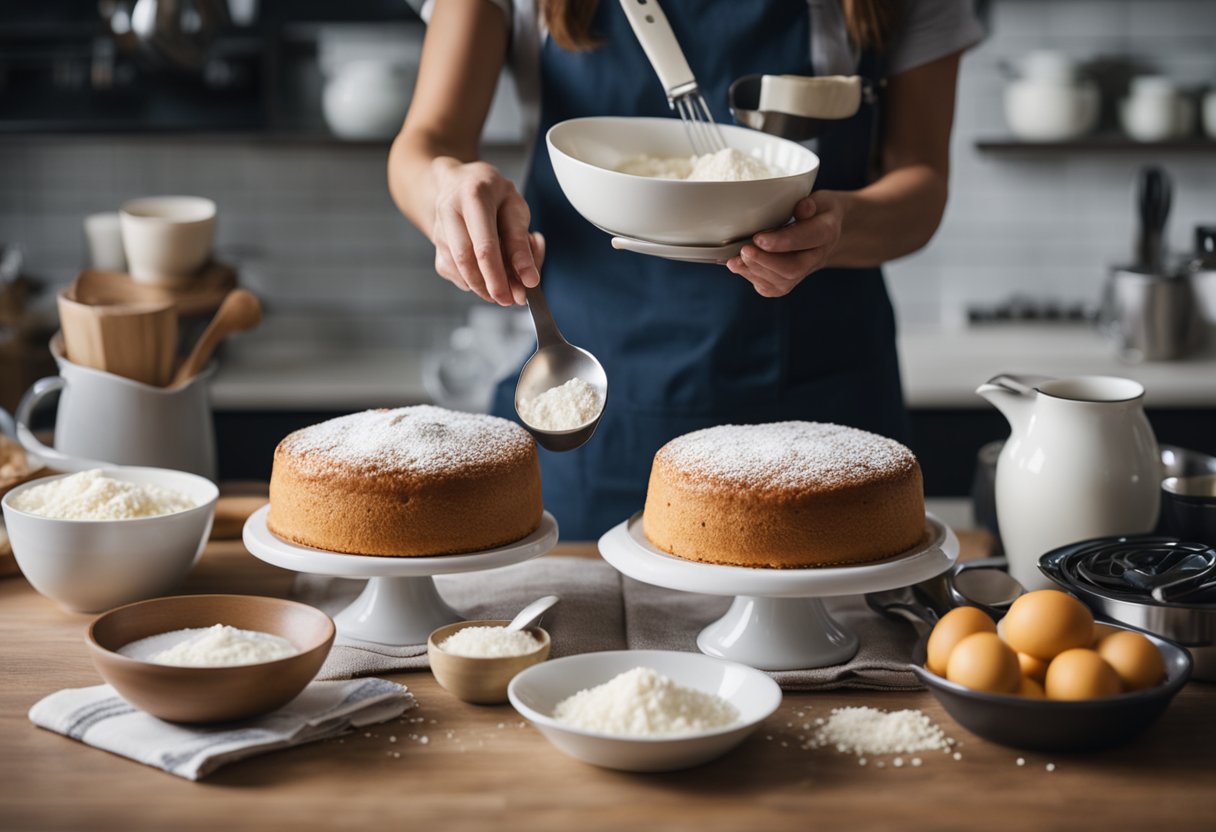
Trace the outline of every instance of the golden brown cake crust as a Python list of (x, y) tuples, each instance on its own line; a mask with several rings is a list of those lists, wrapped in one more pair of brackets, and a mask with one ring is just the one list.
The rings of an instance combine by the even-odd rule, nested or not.
[(333, 419), (289, 434), (276, 448), (270, 486), (269, 530), (280, 538), (311, 547), (342, 553), (403, 557), (417, 557), (474, 552), (518, 541), (538, 528), (542, 514), (539, 466), (534, 441), (522, 427), (501, 418), (421, 406), (387, 410), (374, 410)]
[(853, 428), (810, 422), (785, 422), (771, 424), (715, 427), (681, 436), (665, 445), (654, 458), (643, 517), (643, 530), (653, 546), (688, 560), (752, 567), (801, 568), (857, 564), (885, 559), (914, 547), (926, 536), (921, 470), (911, 450), (893, 440)]

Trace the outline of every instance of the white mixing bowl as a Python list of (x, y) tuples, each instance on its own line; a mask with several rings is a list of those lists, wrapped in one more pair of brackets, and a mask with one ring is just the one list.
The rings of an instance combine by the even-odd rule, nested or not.
[(0, 503), (15, 558), (24, 576), (37, 591), (71, 612), (98, 612), (134, 601), (161, 595), (178, 587), (198, 558), (210, 534), (218, 488), (202, 476), (174, 470), (148, 467), (117, 467), (102, 469), (105, 476), (142, 485), (149, 484), (181, 493), (197, 503), (192, 509), (154, 517), (119, 520), (74, 520), (54, 519), (17, 510), (11, 502), (24, 491), (63, 477), (40, 478), (9, 491)]
[(558, 183), (575, 209), (586, 219), (610, 234), (672, 245), (714, 246), (746, 238), (757, 232), (782, 225), (791, 217), (794, 205), (811, 191), (820, 163), (815, 153), (792, 141), (734, 125), (721, 125), (727, 144), (787, 174), (766, 180), (719, 182), (672, 180), (625, 174), (613, 169), (627, 158), (644, 154), (663, 157), (691, 156), (690, 147), (681, 120), (674, 118), (591, 117), (563, 121), (549, 130), (545, 138)]

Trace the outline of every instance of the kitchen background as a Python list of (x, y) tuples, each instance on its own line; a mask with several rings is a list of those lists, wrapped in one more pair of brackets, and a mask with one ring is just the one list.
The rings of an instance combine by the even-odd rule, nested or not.
[[(260, 329), (229, 344), (213, 388), (224, 477), (267, 476), (270, 447), (286, 430), (335, 412), (432, 398), (475, 406), (488, 380), (509, 362), (492, 363), (482, 353), (511, 356), (530, 347), (527, 320), (474, 303), (432, 273), (430, 245), (394, 209), (384, 183), (386, 140), (343, 140), (340, 101), (326, 118), (322, 103), (357, 58), (398, 62), (406, 86), (415, 66), (423, 28), (403, 1), (231, 0), (234, 25), (220, 37), (199, 81), (123, 57), (102, 34), (99, 10), (122, 12), (129, 3), (49, 0), (0, 10), (0, 243), (19, 246), (28, 280), (45, 288), (0, 335), (0, 403), (11, 409), (20, 390), (50, 369), (11, 343), (22, 338), (43, 342), (54, 293), (89, 261), (81, 219), (141, 194), (184, 193), (206, 195), (220, 204), (218, 257), (238, 267), (241, 281), (265, 301), (269, 314)], [(994, 0), (980, 5), (990, 37), (963, 60), (959, 85), (950, 204), (940, 232), (925, 250), (888, 267), (888, 281), (900, 318), (909, 399), (930, 494), (963, 494), (971, 487), (976, 449), (1008, 432), (1003, 420), (972, 392), (986, 377), (1002, 370), (1062, 372), (1121, 369), (1091, 323), (1034, 320), (1093, 314), (1111, 266), (1130, 259), (1136, 231), (1135, 179), (1142, 166), (1159, 165), (1175, 182), (1167, 241), (1178, 254), (1191, 249), (1196, 224), (1216, 224), (1216, 139), (1205, 138), (1200, 100), (1216, 83), (1216, 4), (1208, 0)], [(1078, 61), (1105, 88), (1099, 126), (1077, 140), (1028, 143), (1013, 138), (1004, 113), (1004, 90), (1026, 54), (1053, 49)], [(1161, 438), (1216, 453), (1216, 361), (1210, 345), (1179, 361), (1126, 366), (1123, 373), (1146, 382), (1153, 422)], [(1121, 135), (1115, 105), (1132, 74), (1166, 74), (1182, 88), (1196, 112), (1187, 136), (1139, 144)], [(486, 157), (517, 176), (526, 162), (519, 112), (509, 84), (503, 84), (486, 136)]]

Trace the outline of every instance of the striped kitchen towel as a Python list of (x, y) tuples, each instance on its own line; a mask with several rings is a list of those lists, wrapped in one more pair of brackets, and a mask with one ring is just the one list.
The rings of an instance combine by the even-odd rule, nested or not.
[(62, 690), (45, 697), (32, 707), (28, 716), (35, 725), (190, 780), (197, 780), (226, 764), (258, 754), (338, 736), (354, 728), (388, 721), (417, 706), (414, 696), (403, 686), (377, 677), (347, 681), (314, 681), (293, 701), (275, 711), (253, 719), (214, 725), (186, 725), (162, 721), (128, 704), (108, 685)]

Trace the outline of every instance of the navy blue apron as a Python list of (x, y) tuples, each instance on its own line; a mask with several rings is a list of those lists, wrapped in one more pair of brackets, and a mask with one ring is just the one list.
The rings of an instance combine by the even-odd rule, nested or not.
[[(558, 519), (564, 539), (594, 539), (642, 507), (653, 454), (671, 438), (708, 426), (796, 419), (835, 422), (902, 439), (907, 435), (895, 345), (893, 313), (879, 269), (831, 269), (814, 273), (783, 299), (762, 298), (745, 280), (719, 265), (681, 263), (611, 249), (608, 237), (575, 212), (556, 183), (543, 134), (558, 121), (592, 115), (673, 117), (662, 89), (617, 2), (600, 0), (593, 31), (603, 38), (601, 47), (573, 54), (547, 40), (541, 57), (541, 123), (525, 193), (535, 227), (547, 237), (543, 283), (552, 312), (568, 340), (596, 354), (608, 372), (609, 403), (595, 437), (580, 449), (562, 454), (540, 451), (545, 506)], [(807, 0), (665, 0), (663, 7), (717, 121), (732, 124), (726, 90), (735, 78), (756, 73), (813, 75)], [(869, 181), (875, 107), (864, 103), (861, 111), (818, 139), (822, 166), (815, 187), (857, 190)], [(513, 393), (516, 378), (510, 375), (496, 390), (493, 412), (514, 420)], [(872, 56), (864, 57), (862, 73), (876, 73)]]

